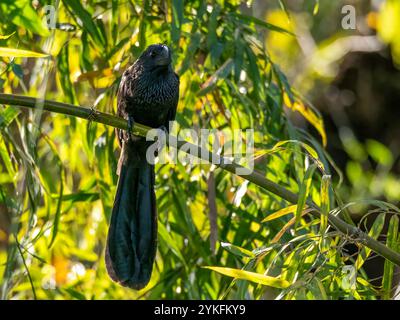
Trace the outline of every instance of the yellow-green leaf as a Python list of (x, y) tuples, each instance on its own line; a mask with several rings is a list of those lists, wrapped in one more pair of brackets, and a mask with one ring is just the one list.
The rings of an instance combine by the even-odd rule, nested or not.
[(257, 150), (254, 155), (254, 158), (257, 159), (263, 156), (271, 154), (283, 150), (281, 149), (285, 150), (285, 145), (288, 144), (292, 144), (297, 145), (301, 147), (311, 156), (315, 163), (317, 163), (320, 168), (324, 170), (324, 165), (319, 158), (317, 151), (314, 148), (307, 144), (301, 141), (297, 140), (283, 140), (285, 141), (280, 141), (274, 145), (271, 149), (263, 150)]
[(320, 240), (321, 247), (323, 250), (327, 250), (326, 242), (324, 237), (328, 223), (328, 216), (330, 208), (329, 197), (329, 188), (331, 181), (331, 176), (329, 175), (323, 175), (321, 182), (321, 209), (320, 228), (321, 242)]
[(292, 102), (288, 94), (286, 92), (284, 95), (284, 101), (288, 108), (298, 112), (316, 129), (321, 136), (323, 146), (327, 145), (327, 139), (323, 119), (319, 112), (314, 108), (310, 105), (305, 105), (302, 101), (298, 100)]
[[(388, 300), (391, 298), (392, 283), (393, 277), (394, 268), (394, 264), (388, 260), (385, 260), (384, 269), (384, 273), (382, 281), (382, 285), (383, 293), (382, 298)], [(397, 241), (399, 225), (399, 220), (397, 216), (393, 215), (390, 220), (387, 236), (386, 245), (393, 250), (397, 251), (398, 242)]]
[(259, 284), (272, 287), (279, 288), (285, 288), (289, 287), (290, 283), (288, 281), (268, 276), (261, 274), (256, 273), (242, 270), (238, 269), (218, 267), (208, 266), (206, 268), (217, 272), (227, 276), (239, 279), (246, 280)]
[(302, 214), (307, 198), (311, 184), (312, 180), (312, 177), (316, 168), (316, 164), (311, 164), (307, 169), (304, 178), (300, 187), (298, 200), (295, 217), (296, 223), (296, 227), (299, 222), (301, 218)]
[(228, 251), (238, 256), (255, 258), (255, 256), (252, 252), (248, 250), (234, 245), (230, 243), (222, 242), (221, 241), (221, 246)]
[(281, 217), (286, 215), (292, 213), (296, 212), (297, 209), (297, 205), (292, 205), (287, 207), (286, 207), (275, 212), (271, 214), (261, 221), (262, 223), (274, 220)]
[(166, 228), (161, 222), (158, 226), (158, 232), (160, 236), (161, 240), (162, 238), (165, 243), (167, 243), (172, 252), (173, 253), (178, 257), (185, 266), (186, 268), (186, 261), (181, 252), (181, 251), (178, 246), (176, 240), (172, 238), (170, 234)]
[(0, 35), (0, 40), (7, 40), (8, 39), (15, 34), (15, 30), (14, 32), (8, 35), (2, 36), (4, 35)]
[(0, 47), (0, 57), (26, 57), (41, 58), (45, 58), (50, 56), (47, 54), (35, 52), (27, 50), (18, 49), (12, 48)]
[[(385, 213), (380, 213), (374, 222), (372, 227), (368, 234), (368, 235), (374, 239), (377, 239), (381, 232), (383, 228), (385, 220)], [(363, 247), (360, 253), (357, 258), (356, 262), (356, 266), (357, 270), (360, 269), (369, 256), (371, 252), (371, 248)]]

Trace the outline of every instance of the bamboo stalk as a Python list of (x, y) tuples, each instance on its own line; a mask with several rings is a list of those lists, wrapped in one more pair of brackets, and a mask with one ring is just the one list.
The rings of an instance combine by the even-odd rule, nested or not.
[[(96, 111), (91, 108), (87, 108), (70, 104), (24, 96), (0, 93), (0, 104), (12, 105), (19, 107), (25, 107), (33, 109), (42, 109), (48, 111), (77, 117), (100, 123), (121, 129), (128, 130), (127, 120), (108, 114)], [(255, 171), (248, 175), (238, 174), (236, 170), (245, 170), (244, 167), (234, 162), (230, 163), (225, 163), (223, 158), (196, 145), (184, 141), (180, 141), (175, 137), (171, 136), (166, 138), (172, 147), (179, 148), (185, 145), (188, 146), (185, 150), (192, 150), (196, 149), (200, 158), (209, 161), (209, 159), (221, 159), (221, 163), (215, 165), (223, 169), (239, 176), (255, 184), (293, 204), (297, 204), (298, 195), (266, 178), (262, 173)], [(369, 236), (358, 228), (347, 223), (335, 215), (329, 214), (328, 219), (330, 224), (337, 230), (359, 243), (369, 248), (373, 251), (397, 265), (400, 266), (400, 254), (374, 239)], [(141, 124), (135, 123), (131, 133), (145, 137), (150, 128)], [(312, 214), (316, 217), (320, 217), (321, 211), (319, 207), (311, 201), (308, 201), (308, 206), (313, 209)]]

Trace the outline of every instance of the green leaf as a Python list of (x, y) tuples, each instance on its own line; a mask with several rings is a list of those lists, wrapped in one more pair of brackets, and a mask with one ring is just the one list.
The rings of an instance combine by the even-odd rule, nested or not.
[(49, 55), (47, 54), (35, 52), (27, 50), (17, 49), (12, 48), (0, 47), (0, 57), (16, 57), (14, 58), (23, 57), (43, 58), (49, 57)]
[[(64, 194), (62, 197), (62, 201), (70, 201), (74, 203), (77, 202), (92, 202), (96, 201), (100, 199), (99, 193), (93, 193), (81, 191), (81, 192), (70, 194)], [(53, 194), (51, 195), (52, 199), (59, 199), (59, 194)]]
[(307, 168), (305, 175), (299, 190), (298, 202), (297, 205), (295, 217), (295, 225), (297, 228), (297, 226), (300, 221), (309, 192), (312, 180), (313, 175), (317, 165), (314, 163)]
[(330, 248), (327, 248), (326, 243), (325, 235), (328, 223), (328, 217), (330, 209), (329, 193), (329, 189), (331, 184), (331, 176), (329, 175), (323, 175), (321, 182), (321, 190), (320, 194), (321, 198), (321, 203), (320, 234), (321, 238), (320, 245), (321, 243), (321, 248), (324, 252)]
[(24, 29), (32, 32), (41, 36), (46, 37), (50, 35), (49, 31), (44, 24), (42, 20), (32, 6), (30, 1), (24, 0), (2, 0), (0, 4), (0, 10), (6, 14), (8, 19), (12, 21), (12, 23)]
[(252, 16), (242, 15), (244, 14), (235, 13), (234, 16), (235, 16), (244, 22), (251, 23), (253, 23), (257, 25), (265, 28), (271, 31), (274, 31), (287, 34), (289, 35), (296, 36), (290, 31), (285, 29), (267, 22), (261, 20)]
[(58, 180), (60, 185), (59, 188), (59, 195), (57, 200), (56, 211), (54, 215), (54, 219), (52, 233), (50, 241), (48, 248), (51, 248), (54, 243), (55, 240), (58, 233), (61, 216), (62, 202), (65, 181), (64, 180), (64, 170), (62, 162), (55, 145), (47, 136), (44, 136), (45, 140), (50, 148), (52, 152), (54, 157), (56, 158), (58, 167), (59, 167), (59, 171)]
[(319, 0), (316, 0), (313, 11), (313, 14), (314, 16), (318, 14), (319, 10), (319, 4), (320, 6)]
[(23, 73), (23, 69), (22, 71), (21, 65), (15, 63), (11, 63), (12, 70), (17, 77), (21, 79), (22, 79), (24, 74)]
[(80, 292), (75, 290), (76, 289), (70, 288), (64, 288), (62, 290), (69, 294), (72, 298), (79, 300), (87, 300), (85, 296), (85, 295)]
[(177, 245), (177, 242), (172, 238), (170, 234), (162, 223), (158, 223), (158, 232), (161, 239), (166, 243), (168, 248), (180, 259), (182, 263), (186, 266), (186, 261), (181, 252), (181, 251)]
[[(257, 158), (277, 152), (283, 149), (284, 149), (286, 144), (291, 144), (298, 145), (304, 149), (313, 159), (318, 165), (321, 169), (324, 169), (324, 165), (321, 161), (317, 152), (313, 147), (301, 141), (292, 139), (293, 140), (285, 140), (277, 142), (271, 149), (266, 150), (262, 150), (255, 152), (255, 158)], [(294, 151), (298, 151), (295, 148)]]
[[(382, 212), (384, 213), (379, 214), (375, 221), (374, 222), (372, 227), (368, 234), (371, 237), (376, 240), (380, 234), (384, 226), (385, 219), (386, 213)], [(360, 269), (369, 256), (371, 252), (370, 248), (364, 246), (361, 251), (357, 258), (355, 265), (358, 271), (359, 268)]]
[(171, 39), (175, 44), (179, 41), (182, 23), (183, 21), (184, 0), (172, 0), (172, 16), (171, 35)]
[(14, 30), (14, 32), (8, 35), (4, 36), (0, 35), (0, 40), (6, 40), (13, 36), (16, 32)]
[(4, 111), (0, 112), (0, 128), (4, 128), (10, 125), (13, 121), (20, 113), (21, 111), (17, 108), (12, 106), (8, 106)]
[[(391, 299), (392, 285), (394, 270), (394, 264), (386, 259), (384, 265), (384, 272), (382, 282), (382, 289), (383, 291), (382, 298), (387, 300)], [(397, 242), (399, 226), (399, 218), (395, 215), (393, 215), (390, 220), (389, 225), (387, 236), (386, 245), (393, 250), (398, 252), (399, 247), (399, 243)]]
[(281, 217), (291, 213), (293, 213), (297, 211), (297, 205), (292, 205), (285, 208), (279, 210), (271, 214), (261, 221), (262, 223), (274, 220)]
[(89, 33), (91, 37), (97, 45), (104, 48), (106, 44), (106, 42), (101, 33), (101, 32), (96, 24), (93, 20), (92, 16), (82, 5), (80, 1), (72, 0), (63, 0), (63, 2), (69, 10), (70, 9), (74, 14), (73, 18), (79, 18), (83, 28)]
[(236, 269), (220, 267), (207, 266), (203, 268), (212, 270), (227, 276), (232, 277), (237, 279), (246, 280), (259, 284), (276, 288), (286, 288), (290, 286), (290, 284), (288, 281), (252, 272)]
[(16, 170), (15, 170), (11, 160), (11, 158), (8, 151), (4, 140), (2, 135), (0, 135), (0, 155), (7, 170), (11, 179), (15, 179), (14, 178), (16, 175)]
[(290, 19), (290, 14), (288, 10), (286, 5), (285, 4), (282, 0), (278, 0), (279, 4), (279, 5), (281, 8), (285, 13), (288, 19), (289, 21)]
[(257, 58), (255, 54), (251, 48), (246, 46), (245, 50), (248, 61), (247, 71), (251, 78), (253, 83), (254, 88), (259, 97), (261, 98), (265, 95), (264, 90), (264, 86), (263, 82), (261, 78), (260, 69), (257, 63)]
[(232, 58), (227, 59), (224, 64), (209, 78), (207, 80), (202, 86), (202, 88), (197, 94), (198, 96), (202, 96), (213, 90), (218, 80), (221, 79), (225, 78), (230, 73), (233, 68), (234, 64), (234, 62)]
[(63, 91), (67, 98), (68, 102), (73, 104), (76, 103), (77, 99), (76, 100), (75, 90), (72, 84), (70, 76), (69, 63), (69, 47), (67, 43), (61, 50), (57, 59), (57, 66), (59, 70), (58, 74), (60, 78), (60, 84)]
[(232, 253), (237, 256), (245, 257), (246, 258), (251, 257), (249, 258), (254, 258), (255, 256), (252, 252), (248, 250), (232, 244), (224, 242), (221, 242), (221, 246), (228, 251)]

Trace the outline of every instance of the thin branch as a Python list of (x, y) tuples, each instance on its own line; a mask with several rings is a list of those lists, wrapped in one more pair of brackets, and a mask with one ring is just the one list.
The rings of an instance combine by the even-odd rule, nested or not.
[[(128, 129), (127, 121), (121, 118), (108, 114), (96, 111), (92, 109), (48, 100), (44, 100), (31, 97), (17, 95), (5, 94), (0, 93), (0, 104), (4, 104), (23, 107), (27, 107), (33, 109), (42, 109), (48, 111), (64, 114), (81, 118), (100, 123), (125, 130)], [(298, 195), (292, 192), (268, 179), (260, 172), (254, 171), (250, 174), (239, 174), (236, 172), (245, 172), (246, 168), (236, 163), (224, 163), (225, 158), (203, 149), (196, 145), (183, 141), (179, 141), (176, 137), (170, 136), (166, 139), (170, 146), (180, 149), (183, 145), (187, 147), (183, 149), (188, 153), (192, 150), (196, 150), (200, 158), (207, 161), (211, 159), (218, 159), (222, 161), (217, 166), (223, 169), (239, 176), (255, 184), (293, 204), (297, 204), (298, 200)], [(397, 265), (400, 266), (400, 254), (383, 244), (369, 236), (358, 228), (347, 223), (335, 215), (329, 214), (328, 219), (330, 224), (336, 229), (353, 240), (369, 248), (373, 251)], [(150, 128), (141, 124), (135, 123), (132, 132), (133, 134), (145, 137)], [(308, 201), (307, 204), (312, 209), (311, 214), (319, 218), (321, 214), (320, 208), (313, 201)]]

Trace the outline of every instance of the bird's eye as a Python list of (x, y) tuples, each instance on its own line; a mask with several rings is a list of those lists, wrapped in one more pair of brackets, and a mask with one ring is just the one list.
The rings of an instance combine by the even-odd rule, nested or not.
[(156, 56), (156, 52), (155, 51), (151, 51), (150, 53), (150, 57), (152, 57), (152, 58)]

